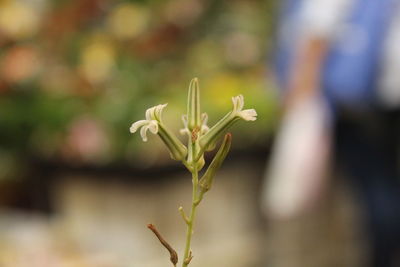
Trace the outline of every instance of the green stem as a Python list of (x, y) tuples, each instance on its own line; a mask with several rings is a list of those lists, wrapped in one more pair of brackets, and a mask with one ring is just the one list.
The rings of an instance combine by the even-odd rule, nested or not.
[(192, 197), (192, 201), (191, 210), (189, 218), (187, 222), (186, 243), (183, 260), (182, 267), (187, 267), (190, 262), (191, 254), (190, 248), (191, 240), (193, 232), (193, 227), (196, 211), (196, 209), (199, 203), (197, 198), (198, 176), (198, 171), (196, 167), (195, 167), (192, 173), (192, 182), (193, 186)]

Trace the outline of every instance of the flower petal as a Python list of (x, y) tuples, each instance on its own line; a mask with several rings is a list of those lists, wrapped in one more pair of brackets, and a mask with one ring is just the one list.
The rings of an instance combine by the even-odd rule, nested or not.
[(242, 110), (244, 106), (244, 99), (243, 95), (239, 95), (235, 97), (232, 97), (233, 107), (233, 111), (238, 112)]
[(188, 118), (186, 114), (185, 114), (181, 116), (182, 119), (182, 123), (183, 121), (184, 128), (188, 128)]
[(154, 118), (152, 118), (158, 121), (161, 121), (161, 117), (162, 111), (168, 104), (168, 103), (164, 104), (161, 104), (156, 106), (155, 109), (154, 114)]
[(150, 128), (148, 127), (150, 126), (146, 125), (142, 127), (140, 133), (143, 141), (146, 142), (147, 142), (148, 138), (147, 140), (147, 130)]
[(255, 109), (245, 109), (247, 110), (243, 110), (239, 112), (238, 111), (238, 116), (242, 118), (243, 120), (248, 121), (255, 121), (257, 118), (257, 113)]
[(150, 107), (152, 108), (148, 108), (146, 111), (145, 116), (146, 120), (150, 121), (151, 119), (152, 121), (152, 116), (154, 113), (154, 111), (155, 107)]
[(206, 134), (209, 130), (210, 128), (206, 125), (202, 125), (201, 127), (200, 134), (202, 135)]
[(158, 133), (158, 122), (155, 120), (151, 120), (153, 121), (150, 121), (148, 125), (148, 129), (149, 129), (151, 133), (156, 134)]
[(201, 123), (200, 134), (203, 135), (209, 131), (209, 127), (207, 125), (208, 120), (208, 116), (207, 113), (203, 113), (201, 116)]
[(207, 125), (208, 119), (208, 114), (206, 113), (202, 113), (201, 117), (201, 121), (203, 125)]
[(185, 113), (181, 118), (182, 118), (182, 123), (183, 121), (184, 128), (180, 129), (180, 131), (179, 131), (181, 135), (185, 135), (186, 134), (190, 136), (190, 130), (188, 128), (188, 117)]
[(150, 108), (146, 110), (146, 120), (156, 120), (160, 122), (161, 120), (161, 116), (162, 110), (168, 105), (166, 104), (161, 104)]
[(138, 129), (139, 128), (147, 124), (149, 122), (146, 120), (140, 120), (136, 122), (131, 125), (130, 130), (131, 133), (135, 133)]

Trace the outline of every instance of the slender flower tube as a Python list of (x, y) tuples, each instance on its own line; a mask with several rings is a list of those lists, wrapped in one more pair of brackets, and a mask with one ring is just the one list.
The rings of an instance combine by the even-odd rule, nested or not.
[(167, 129), (162, 122), (161, 117), (162, 111), (168, 104), (161, 104), (146, 110), (145, 120), (140, 120), (132, 124), (130, 128), (130, 132), (135, 133), (141, 127), (140, 133), (143, 140), (145, 143), (147, 140), (147, 130), (154, 134), (158, 134), (161, 139), (169, 149), (172, 158), (179, 161), (184, 160), (187, 154), (187, 148), (180, 142), (178, 138)]
[(232, 126), (235, 122), (241, 119), (247, 121), (255, 121), (257, 117), (257, 113), (256, 113), (255, 109), (249, 109), (243, 110), (244, 104), (244, 99), (242, 95), (237, 96), (232, 98), (233, 106), (233, 110), (227, 114), (218, 122), (204, 135), (200, 138), (199, 142), (201, 149), (199, 156), (206, 150), (217, 140), (225, 133), (228, 128)]

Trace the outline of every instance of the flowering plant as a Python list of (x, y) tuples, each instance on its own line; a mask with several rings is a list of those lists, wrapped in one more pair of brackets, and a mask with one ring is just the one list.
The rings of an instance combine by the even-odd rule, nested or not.
[[(161, 117), (163, 109), (168, 105), (163, 104), (147, 109), (144, 120), (140, 120), (132, 124), (129, 131), (134, 134), (140, 127), (140, 135), (145, 143), (147, 140), (147, 133), (157, 134), (168, 148), (172, 159), (182, 162), (192, 174), (192, 201), (190, 214), (187, 216), (182, 206), (178, 208), (187, 226), (186, 238), (186, 242), (182, 264), (182, 267), (188, 266), (193, 257), (191, 249), (191, 243), (194, 221), (197, 207), (202, 200), (205, 193), (210, 190), (212, 185), (215, 174), (222, 164), (226, 157), (230, 149), (232, 139), (231, 134), (225, 132), (238, 120), (253, 121), (257, 119), (257, 112), (253, 109), (247, 109), (243, 110), (244, 104), (244, 99), (242, 95), (232, 97), (233, 109), (229, 112), (210, 129), (207, 125), (208, 115), (205, 113), (201, 113), (200, 104), (200, 93), (198, 79), (194, 78), (191, 82), (189, 87), (187, 109), (187, 114), (182, 116), (184, 128), (179, 131), (188, 138), (186, 147), (164, 124)], [(156, 236), (169, 252), (171, 262), (175, 267), (178, 262), (178, 256), (175, 250), (171, 246), (160, 234), (153, 224), (149, 224), (148, 228), (153, 231)], [(213, 150), (218, 142), (225, 133), (223, 141), (209, 166), (199, 180), (199, 173), (205, 165), (204, 154), (207, 151)]]

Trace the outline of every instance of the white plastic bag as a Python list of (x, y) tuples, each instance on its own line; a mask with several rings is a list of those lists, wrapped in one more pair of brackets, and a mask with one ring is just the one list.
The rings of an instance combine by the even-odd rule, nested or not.
[(321, 194), (326, 183), (326, 169), (330, 152), (330, 120), (329, 111), (324, 101), (319, 98), (311, 98), (296, 103), (289, 109), (283, 118), (279, 132), (273, 148), (273, 153), (267, 170), (263, 189), (262, 202), (263, 210), (268, 217), (283, 219), (287, 219), (295, 216), (313, 206)]

